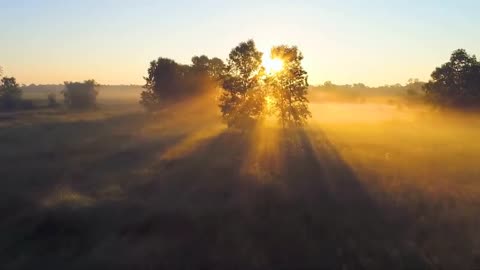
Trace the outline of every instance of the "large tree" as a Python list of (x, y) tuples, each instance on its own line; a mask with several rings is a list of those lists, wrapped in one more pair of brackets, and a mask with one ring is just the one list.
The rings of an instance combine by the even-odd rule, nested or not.
[(476, 106), (480, 105), (480, 64), (474, 55), (469, 55), (464, 49), (460, 49), (453, 52), (451, 56), (450, 61), (437, 68), (432, 74), (432, 79), (424, 87), (427, 97), (432, 101), (440, 105), (459, 106)]
[(303, 69), (302, 64), (303, 56), (296, 46), (287, 46), (283, 45), (271, 48), (271, 58), (281, 60), (284, 66), (277, 72), (271, 76), (267, 76), (267, 85), (270, 92), (269, 94), (273, 99), (271, 106), (273, 107), (271, 111), (275, 114), (284, 127), (289, 126), (302, 126), (311, 115), (308, 106), (307, 92), (308, 88), (307, 72)]
[(261, 81), (263, 71), (262, 64), (262, 53), (258, 51), (253, 40), (241, 43), (230, 52), (227, 64), (226, 72), (223, 77), (223, 83), (222, 85), (224, 90), (220, 98), (220, 108), (224, 119), (229, 127), (239, 127), (244, 128), (252, 125), (259, 119), (262, 114), (265, 103), (265, 98), (262, 92)]

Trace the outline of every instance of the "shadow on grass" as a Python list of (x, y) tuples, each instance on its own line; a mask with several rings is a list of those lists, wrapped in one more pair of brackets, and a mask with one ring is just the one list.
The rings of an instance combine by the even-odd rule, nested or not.
[[(33, 269), (39, 266), (50, 269), (102, 269), (106, 268), (129, 269), (136, 267), (142, 269), (303, 269), (428, 268), (421, 255), (403, 240), (406, 228), (396, 219), (386, 218), (391, 210), (376, 204), (324, 134), (300, 130), (281, 131), (273, 129), (266, 129), (261, 132), (278, 132), (275, 154), (279, 159), (277, 166), (264, 160), (270, 153), (262, 153), (245, 166), (256, 166), (255, 173), (246, 173), (241, 166), (252, 147), (258, 143), (256, 136), (229, 131), (201, 140), (189, 154), (171, 159), (155, 159), (172, 145), (179, 142), (190, 130), (171, 137), (139, 143), (127, 134), (114, 144), (130, 142), (130, 146), (122, 151), (106, 151), (88, 156), (86, 164), (96, 164), (75, 176), (78, 183), (69, 182), (70, 191), (88, 195), (92, 202), (81, 204), (62, 204), (46, 207), (33, 200), (25, 200), (23, 204), (16, 205), (14, 213), (9, 209), (4, 209), (6, 219), (0, 223), (1, 232), (0, 261), (4, 269)], [(111, 185), (119, 188), (119, 196), (106, 200), (98, 190), (108, 190)], [(44, 169), (38, 178), (59, 174), (60, 167)], [(44, 191), (52, 187), (53, 182), (37, 184)]]

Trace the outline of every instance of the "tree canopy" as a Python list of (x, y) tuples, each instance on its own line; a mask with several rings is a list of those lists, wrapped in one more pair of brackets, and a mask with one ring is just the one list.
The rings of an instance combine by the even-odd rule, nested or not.
[(456, 106), (480, 106), (480, 64), (475, 55), (469, 55), (464, 49), (460, 49), (453, 52), (451, 56), (450, 61), (435, 69), (431, 76), (432, 78), (424, 87), (427, 97), (433, 102), (441, 105)]
[(273, 76), (268, 77), (272, 93), (270, 94), (274, 99), (273, 105), (274, 109), (273, 111), (283, 126), (300, 126), (304, 125), (307, 119), (311, 114), (308, 108), (307, 89), (308, 91), (308, 80), (307, 73), (303, 68), (301, 64), (303, 56), (296, 46), (291, 47), (283, 45), (272, 48), (271, 55), (271, 59), (280, 59), (283, 63), (283, 68)]
[(144, 86), (144, 90), (141, 95), (141, 99), (140, 103), (150, 110), (154, 110), (159, 108), (164, 104), (180, 100), (180, 99), (197, 95), (205, 92), (216, 87), (217, 82), (223, 73), (224, 66), (223, 61), (217, 58), (210, 59), (206, 56), (193, 56), (191, 65), (181, 65), (170, 59), (161, 57), (151, 62), (148, 71), (148, 76), (144, 78), (147, 82)]
[(262, 53), (258, 51), (253, 40), (241, 43), (230, 52), (227, 64), (226, 72), (224, 76), (222, 85), (224, 90), (220, 98), (220, 108), (224, 119), (229, 127), (247, 127), (254, 123), (262, 114), (265, 103), (265, 96), (262, 92), (261, 78), (264, 72), (262, 65)]

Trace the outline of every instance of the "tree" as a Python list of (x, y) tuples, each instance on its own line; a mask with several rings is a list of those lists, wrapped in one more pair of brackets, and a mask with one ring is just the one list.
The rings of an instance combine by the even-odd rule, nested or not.
[(148, 110), (155, 110), (160, 108), (165, 104), (177, 101), (189, 97), (204, 93), (216, 87), (223, 73), (224, 67), (223, 61), (217, 58), (210, 59), (206, 56), (196, 56), (192, 58), (192, 65), (181, 65), (170, 59), (164, 58), (160, 58), (151, 62), (148, 71), (148, 76), (145, 77), (146, 83), (143, 91), (141, 95), (141, 99), (140, 103), (145, 106)]
[(1, 79), (0, 90), (0, 108), (6, 110), (11, 110), (19, 108), (22, 104), (21, 100), (22, 92), (14, 77), (5, 77)]
[(98, 94), (97, 87), (100, 85), (93, 80), (87, 80), (83, 82), (64, 82), (65, 90), (63, 91), (65, 103), (67, 107), (74, 109), (88, 109), (96, 107), (96, 98)]
[(180, 96), (183, 91), (183, 87), (181, 86), (186, 76), (187, 68), (178, 64), (173, 60), (165, 58), (160, 58), (151, 62), (148, 71), (148, 77), (145, 77), (146, 83), (144, 87), (145, 91), (142, 92), (140, 103), (150, 110), (152, 110), (160, 106), (163, 102)]
[(480, 64), (477, 60), (475, 55), (469, 55), (464, 49), (460, 49), (453, 52), (451, 56), (450, 61), (437, 68), (431, 75), (432, 80), (425, 84), (423, 88), (428, 99), (433, 102), (441, 105), (458, 106), (476, 106), (480, 105)]
[(262, 61), (262, 53), (258, 51), (253, 40), (241, 43), (231, 51), (228, 58), (226, 71), (223, 77), (223, 81), (222, 85), (224, 90), (220, 98), (220, 106), (221, 112), (225, 121), (229, 127), (239, 127), (246, 128), (256, 122), (261, 116), (265, 104), (265, 100), (260, 81), (263, 74)]
[(271, 59), (280, 59), (283, 63), (283, 68), (272, 76), (267, 77), (267, 83), (271, 92), (268, 96), (272, 96), (274, 100), (273, 105), (274, 109), (272, 110), (282, 124), (283, 127), (288, 126), (302, 126), (311, 115), (308, 106), (307, 92), (308, 88), (308, 78), (307, 73), (303, 68), (301, 63), (303, 59), (302, 53), (294, 45), (293, 47), (281, 45), (271, 49)]

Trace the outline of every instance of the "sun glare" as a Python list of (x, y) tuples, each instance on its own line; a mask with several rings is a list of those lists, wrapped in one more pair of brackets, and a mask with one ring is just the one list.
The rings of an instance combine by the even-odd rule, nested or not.
[(268, 94), (265, 98), (266, 104), (266, 109), (268, 110), (272, 110), (275, 103), (275, 101), (274, 97), (273, 97), (269, 95)]
[(271, 58), (269, 54), (265, 53), (263, 56), (262, 60), (262, 64), (264, 67), (267, 74), (274, 74), (281, 71), (283, 69), (283, 65), (284, 65), (282, 60), (277, 58)]

